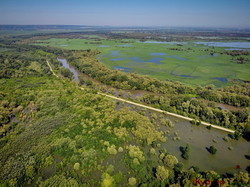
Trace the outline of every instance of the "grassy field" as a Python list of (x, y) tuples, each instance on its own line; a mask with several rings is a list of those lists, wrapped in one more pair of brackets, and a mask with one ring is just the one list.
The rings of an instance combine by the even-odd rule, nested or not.
[[(100, 41), (94, 41), (97, 36), (93, 35), (87, 39), (61, 39), (55, 38), (47, 40), (41, 40), (39, 45), (46, 45), (68, 49), (74, 49), (78, 50), (83, 49), (97, 49), (101, 51), (98, 59), (108, 67), (112, 69), (117, 69), (129, 72), (135, 72), (151, 76), (163, 80), (174, 80), (193, 85), (204, 85), (213, 84), (218, 87), (230, 85), (230, 81), (235, 79), (250, 80), (250, 76), (249, 72), (250, 68), (250, 63), (242, 64), (237, 64), (235, 60), (232, 60), (232, 57), (221, 53), (225, 51), (225, 48), (219, 47), (210, 47), (203, 45), (198, 45), (191, 42), (183, 43), (179, 44), (175, 43), (144, 43), (133, 40), (107, 40), (103, 39)], [(209, 54), (213, 51), (214, 55)]]

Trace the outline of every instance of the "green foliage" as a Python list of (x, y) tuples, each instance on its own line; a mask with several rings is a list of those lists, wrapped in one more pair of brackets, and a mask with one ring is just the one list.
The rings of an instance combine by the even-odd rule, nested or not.
[(107, 151), (111, 154), (116, 155), (117, 153), (116, 146), (115, 145), (111, 145), (111, 146), (107, 148)]
[(208, 149), (211, 154), (216, 154), (217, 150), (213, 145), (208, 148), (210, 149)]
[(129, 155), (131, 158), (137, 158), (139, 162), (140, 161), (144, 161), (145, 159), (144, 154), (140, 149), (138, 146), (132, 145), (130, 145), (127, 147)]
[(131, 177), (128, 179), (128, 184), (131, 186), (135, 186), (137, 182), (136, 179), (137, 178)]
[(232, 136), (233, 139), (237, 140), (241, 139), (239, 138), (242, 137), (242, 133), (238, 131), (236, 131)]
[(109, 174), (112, 174), (114, 171), (114, 166), (111, 164), (107, 166), (107, 170), (105, 171)]
[(182, 155), (181, 155), (184, 159), (188, 160), (186, 159), (189, 159), (190, 151), (190, 146), (188, 143), (185, 147), (181, 147)]
[(101, 183), (101, 187), (110, 187), (114, 186), (114, 178), (107, 173), (104, 173), (102, 176), (103, 179)]
[(156, 176), (158, 180), (162, 181), (168, 178), (169, 176), (169, 170), (167, 169), (163, 166), (157, 166), (156, 171)]
[(150, 154), (155, 155), (156, 153), (155, 149), (153, 148), (150, 149)]
[(33, 179), (35, 174), (35, 168), (31, 165), (32, 166), (27, 166), (26, 169), (26, 173), (25, 171), (26, 177), (28, 177), (29, 179)]
[(54, 160), (54, 159), (50, 154), (49, 156), (45, 158), (44, 165), (44, 167), (47, 167), (53, 164)]
[(69, 72), (71, 71), (63, 67), (61, 67), (60, 72), (61, 73), (63, 77), (70, 78), (71, 79), (73, 77), (73, 73), (71, 72)]
[(121, 152), (119, 153), (123, 152), (123, 148), (121, 147), (119, 147), (118, 150), (118, 152)]
[(174, 168), (175, 164), (179, 163), (178, 162), (177, 158), (174, 156), (169, 154), (165, 156), (163, 161), (166, 166), (172, 169)]
[(80, 168), (80, 164), (79, 163), (75, 163), (73, 167), (74, 169), (74, 170), (78, 171)]
[(180, 163), (175, 164), (174, 169), (175, 173), (176, 171), (177, 173), (182, 171), (184, 167), (183, 163), (182, 163), (178, 162)]
[(65, 186), (77, 187), (79, 186), (78, 182), (75, 179), (71, 178), (66, 178), (65, 176), (61, 175), (56, 175), (48, 179), (43, 182), (41, 182), (39, 186), (42, 187), (51, 187), (49, 186), (60, 187), (64, 186), (67, 187)]
[[(199, 97), (213, 101), (227, 103), (239, 106), (249, 106), (247, 86), (237, 88), (231, 93), (232, 89), (219, 91), (212, 86), (197, 89), (178, 83), (157, 80), (146, 76), (137, 75), (133, 73), (129, 74), (108, 69), (96, 60), (96, 56), (99, 52), (94, 50), (80, 51), (69, 51), (53, 48), (21, 44), (33, 39), (27, 38), (12, 42), (16, 45), (9, 44), (5, 46), (11, 49), (4, 52), (0, 51), (0, 179), (1, 185), (14, 186), (32, 185), (43, 186), (119, 186), (128, 182), (128, 185), (155, 186), (177, 184), (181, 179), (190, 177), (183, 169), (183, 165), (173, 156), (161, 150), (158, 160), (155, 155), (152, 161), (145, 150), (150, 150), (151, 155), (156, 153), (159, 142), (168, 141), (156, 123), (169, 127), (173, 127), (173, 123), (164, 116), (152, 115), (152, 121), (146, 116), (146, 112), (139, 113), (130, 109), (120, 106), (116, 107), (115, 103), (96, 94), (97, 90), (106, 88), (99, 88), (95, 80), (80, 80), (83, 90), (81, 90), (67, 78), (71, 78), (72, 74), (68, 70), (64, 69), (56, 59), (57, 56), (67, 56), (69, 62), (81, 71), (102, 82), (116, 88), (151, 91), (150, 95), (145, 93), (141, 101), (163, 109), (170, 110), (186, 115), (196, 116), (202, 120), (206, 119), (211, 122), (221, 123), (224, 127), (237, 128), (239, 133), (244, 131), (248, 132), (247, 122), (249, 118), (246, 110), (232, 112), (221, 110), (204, 104)], [(247, 174), (240, 174), (229, 180), (233, 181), (249, 182)], [(57, 74), (61, 73), (66, 79), (61, 76), (59, 79), (52, 75), (46, 61), (50, 61), (52, 67)], [(3, 39), (0, 43), (2, 47), (7, 41)], [(183, 149), (189, 154), (189, 145)], [(156, 167), (162, 160), (165, 165)], [(35, 40), (45, 36), (33, 36)], [(120, 95), (126, 95), (125, 92), (120, 91)], [(140, 147), (143, 141), (146, 147)], [(237, 92), (242, 95), (232, 94)], [(101, 176), (100, 172), (106, 172)]]

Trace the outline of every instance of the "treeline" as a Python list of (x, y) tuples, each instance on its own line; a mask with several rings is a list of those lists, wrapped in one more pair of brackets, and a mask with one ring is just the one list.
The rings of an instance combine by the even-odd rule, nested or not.
[(169, 96), (161, 96), (145, 94), (140, 100), (140, 101), (154, 106), (158, 108), (185, 116), (188, 116), (195, 119), (204, 121), (221, 126), (239, 131), (239, 132), (244, 133), (247, 128), (248, 128), (249, 124), (249, 115), (247, 110), (232, 111), (226, 110), (222, 110), (215, 106), (209, 105), (204, 104), (201, 100), (195, 99), (190, 96), (181, 95)]
[(225, 51), (224, 54), (229, 55), (233, 57), (237, 56), (246, 55), (246, 56), (250, 55), (250, 52), (245, 50), (227, 50), (229, 51)]
[(241, 106), (246, 107), (250, 106), (250, 99), (249, 97), (228, 92), (222, 92), (228, 90), (223, 90), (219, 91), (216, 89), (211, 89), (211, 87), (199, 87), (195, 88), (187, 85), (182, 84), (178, 82), (162, 81), (148, 76), (131, 73), (126, 73), (116, 70), (111, 70), (107, 68), (101, 63), (96, 59), (95, 55), (100, 53), (97, 51), (88, 50), (90, 51), (82, 51), (64, 52), (67, 57), (68, 61), (82, 72), (87, 74), (96, 79), (107, 85), (110, 85), (116, 88), (120, 89), (139, 90), (143, 90), (148, 91), (159, 94), (174, 94), (172, 95), (181, 94), (192, 94), (198, 97), (212, 101), (228, 104), (234, 106)]
[(245, 82), (240, 80), (236, 80), (232, 83), (234, 84), (231, 86), (226, 87), (218, 89), (219, 90), (223, 92), (236, 93), (234, 94), (243, 95), (250, 97), (250, 82)]

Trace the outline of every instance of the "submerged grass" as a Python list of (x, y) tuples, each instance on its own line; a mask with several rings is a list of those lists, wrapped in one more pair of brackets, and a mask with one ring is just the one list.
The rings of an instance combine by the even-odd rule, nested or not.
[[(86, 50), (87, 49), (96, 49), (102, 51), (98, 58), (98, 59), (108, 67), (112, 69), (117, 66), (128, 68), (130, 68), (130, 72), (135, 72), (148, 75), (163, 80), (174, 80), (193, 85), (204, 85), (213, 84), (218, 87), (230, 85), (230, 81), (235, 79), (246, 80), (250, 80), (250, 76), (248, 72), (250, 68), (250, 63), (243, 64), (239, 64), (228, 55), (222, 54), (225, 48), (217, 47), (212, 47), (201, 45), (197, 45), (192, 42), (189, 42), (181, 46), (177, 44), (148, 43), (144, 43), (133, 40), (111, 40), (103, 39), (99, 41), (96, 41), (90, 38), (88, 39), (64, 39), (54, 38), (46, 40), (41, 40), (38, 42), (45, 42), (38, 45), (48, 45), (66, 49)], [(211, 52), (216, 52), (212, 56)], [(161, 58), (162, 59), (154, 60), (157, 58)]]

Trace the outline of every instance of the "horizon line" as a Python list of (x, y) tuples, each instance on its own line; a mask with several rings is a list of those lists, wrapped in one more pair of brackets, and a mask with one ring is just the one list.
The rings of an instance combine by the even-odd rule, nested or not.
[(73, 26), (90, 27), (105, 27), (122, 28), (142, 28), (178, 28), (205, 28), (222, 29), (250, 29), (250, 26), (214, 26), (182, 26), (178, 25), (178, 26), (171, 25), (167, 25), (149, 26), (131, 25), (124, 26), (120, 25), (121, 26), (117, 25), (116, 26), (108, 25), (93, 25), (75, 24), (0, 24), (0, 26)]

